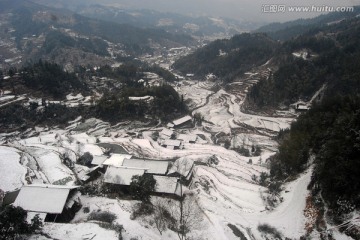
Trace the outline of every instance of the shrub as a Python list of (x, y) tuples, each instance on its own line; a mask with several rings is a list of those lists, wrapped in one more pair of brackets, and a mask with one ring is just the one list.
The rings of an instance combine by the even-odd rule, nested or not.
[(42, 222), (37, 214), (32, 220), (30, 225), (26, 220), (27, 212), (20, 207), (15, 207), (10, 205), (5, 207), (0, 208), (0, 239), (18, 239), (18, 235), (23, 234), (30, 234), (42, 228)]
[(84, 207), (83, 210), (84, 213), (89, 213), (90, 212), (90, 208), (88, 207)]
[(231, 145), (231, 142), (228, 138), (226, 141), (225, 139), (224, 146), (226, 149), (229, 149)]
[(235, 148), (234, 150), (240, 154), (241, 155), (248, 157), (250, 157), (250, 151), (242, 146), (241, 148)]
[(135, 219), (140, 216), (149, 215), (153, 213), (154, 212), (154, 208), (152, 204), (148, 203), (141, 202), (134, 205), (132, 214), (131, 215), (130, 219), (134, 220)]
[(90, 167), (91, 165), (91, 163), (93, 159), (93, 155), (91, 153), (87, 152), (85, 152), (77, 161), (79, 164)]
[(157, 140), (159, 136), (159, 132), (157, 131), (153, 132), (151, 135), (151, 137), (154, 141), (158, 141)]
[(109, 212), (105, 212), (102, 211), (98, 212), (93, 212), (88, 216), (88, 220), (92, 220), (104, 222), (109, 223), (111, 223), (117, 218), (115, 214)]
[(261, 172), (260, 175), (259, 180), (259, 184), (263, 186), (265, 186), (266, 182), (266, 178), (267, 179), (269, 175), (265, 172)]
[(136, 175), (132, 177), (132, 180), (130, 184), (130, 193), (133, 198), (148, 203), (150, 202), (150, 193), (155, 191), (156, 181), (153, 176), (148, 174), (143, 174), (145, 175)]
[(269, 192), (276, 195), (280, 193), (281, 191), (281, 182), (277, 181), (273, 182), (270, 183), (268, 189), (269, 187)]
[(275, 239), (282, 240), (282, 235), (276, 228), (269, 226), (271, 225), (265, 224), (261, 224), (257, 226), (259, 231), (264, 233), (267, 234), (272, 235)]

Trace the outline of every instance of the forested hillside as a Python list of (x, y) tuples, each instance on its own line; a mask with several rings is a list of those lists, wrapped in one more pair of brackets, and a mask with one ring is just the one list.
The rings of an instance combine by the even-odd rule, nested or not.
[(264, 34), (253, 34), (246, 33), (237, 35), (228, 40), (217, 40), (187, 56), (180, 59), (174, 63), (173, 67), (184, 74), (188, 73), (192, 73), (199, 77), (202, 77), (211, 73), (228, 81), (232, 80), (236, 76), (244, 73), (254, 66), (263, 64), (272, 57), (279, 45), (277, 42), (272, 40)]
[[(292, 124), (290, 129), (279, 134), (279, 152), (271, 159), (270, 176), (273, 184), (279, 182), (286, 181), (293, 178), (313, 164), (314, 168), (312, 181), (308, 188), (312, 190), (312, 199), (320, 210), (319, 219), (324, 216), (325, 208), (329, 208), (328, 215), (338, 224), (344, 223), (351, 218), (353, 211), (360, 208), (360, 200), (359, 196), (360, 186), (357, 179), (360, 174), (360, 163), (359, 159), (360, 149), (360, 57), (359, 38), (360, 30), (358, 17), (325, 28), (313, 30), (294, 40), (284, 43), (282, 50), (288, 54), (280, 63), (279, 69), (267, 80), (261, 81), (251, 89), (248, 100), (259, 109), (270, 107), (277, 107), (281, 104), (288, 104), (301, 99), (307, 101), (322, 84), (326, 86), (323, 98), (316, 101), (308, 112), (301, 114), (297, 121)], [(290, 52), (305, 48), (310, 52), (310, 56), (306, 59), (291, 56)], [(358, 239), (360, 235), (356, 228), (344, 228), (343, 230), (354, 239)], [(321, 220), (316, 224), (321, 230)]]
[[(174, 33), (170, 33), (162, 29), (150, 28), (142, 28), (129, 25), (88, 18), (77, 14), (68, 10), (51, 8), (28, 1), (24, 0), (2, 0), (0, 4), (1, 11), (8, 13), (4, 18), (2, 24), (2, 28), (0, 32), (1, 38), (14, 44), (23, 60), (32, 60), (36, 61), (41, 58), (50, 61), (63, 65), (67, 64), (73, 68), (77, 65), (96, 65), (109, 64), (123, 57), (154, 53), (154, 51), (159, 50), (159, 46), (167, 48), (188, 46), (194, 44), (195, 40), (188, 35)], [(12, 58), (15, 56), (11, 55), (4, 55), (5, 58)]]
[[(248, 102), (254, 108), (259, 109), (273, 107), (277, 107), (281, 104), (287, 105), (295, 102), (300, 99), (308, 101), (319, 88), (325, 83), (327, 87), (327, 95), (357, 93), (360, 87), (360, 83), (358, 79), (360, 72), (360, 53), (359, 40), (360, 28), (359, 29), (360, 20), (356, 18), (337, 24), (320, 29), (315, 29), (293, 40), (286, 42), (282, 45), (282, 52), (277, 56), (278, 64), (278, 69), (268, 80), (260, 82), (250, 90), (248, 97)], [(306, 59), (295, 57), (292, 53), (304, 49), (308, 52), (309, 57)]]

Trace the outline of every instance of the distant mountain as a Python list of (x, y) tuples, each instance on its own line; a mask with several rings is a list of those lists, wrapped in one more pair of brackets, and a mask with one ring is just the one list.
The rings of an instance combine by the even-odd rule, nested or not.
[(42, 58), (57, 62), (64, 65), (69, 62), (76, 64), (80, 63), (85, 64), (108, 63), (117, 58), (131, 55), (135, 56), (141, 54), (151, 53), (159, 49), (159, 46), (164, 47), (177, 47), (195, 44), (194, 41), (189, 35), (169, 33), (161, 29), (136, 27), (126, 24), (121, 24), (88, 18), (67, 10), (53, 8), (41, 5), (25, 0), (0, 0), (0, 10), (4, 15), (1, 27), (0, 35), (7, 48), (2, 51), (0, 46), (1, 55), (3, 59), (21, 57), (6, 53), (6, 49), (14, 44), (22, 58), (26, 60)]
[(196, 36), (211, 36), (220, 38), (235, 35), (247, 31), (253, 30), (259, 26), (259, 24), (245, 21), (241, 21), (225, 18), (201, 17), (191, 17), (173, 13), (164, 13), (152, 10), (133, 10), (122, 7), (96, 4), (90, 1), (77, 1), (72, 4), (68, 4), (68, 1), (60, 0), (61, 1), (41, 0), (33, 0), (35, 1), (50, 6), (70, 9), (81, 15), (102, 20), (123, 24), (131, 24), (131, 25), (143, 28), (155, 27), (161, 29), (174, 33), (181, 33), (190, 34)]
[(279, 44), (264, 34), (254, 34), (244, 33), (235, 36), (230, 39), (217, 40), (200, 49), (196, 50), (195, 52), (176, 61), (173, 65), (174, 69), (184, 74), (189, 73), (195, 74), (199, 78), (211, 73), (224, 79), (229, 80), (236, 76), (245, 72), (255, 65), (259, 65), (263, 64), (273, 56)]
[(272, 23), (259, 28), (254, 32), (262, 32), (266, 33), (274, 39), (277, 40), (287, 40), (300, 35), (308, 31), (313, 28), (319, 27), (320, 28), (329, 25), (334, 24), (340, 21), (358, 16), (359, 16), (360, 12), (360, 6), (355, 6), (353, 12), (337, 12), (321, 15), (317, 17), (308, 19), (300, 19), (283, 23)]

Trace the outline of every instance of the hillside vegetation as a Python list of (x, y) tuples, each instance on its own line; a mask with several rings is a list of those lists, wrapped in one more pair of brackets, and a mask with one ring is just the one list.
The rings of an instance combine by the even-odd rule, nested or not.
[[(275, 108), (282, 104), (288, 105), (297, 101), (300, 99), (308, 101), (313, 95), (323, 84), (327, 85), (326, 94), (330, 95), (339, 94), (353, 94), (358, 93), (360, 83), (358, 78), (360, 73), (360, 50), (358, 37), (360, 33), (359, 25), (360, 21), (357, 17), (335, 25), (326, 27), (321, 29), (316, 29), (293, 40), (286, 42), (282, 45), (282, 52), (277, 55), (278, 69), (268, 80), (261, 81), (255, 86), (250, 91), (247, 99), (252, 108), (258, 109), (269, 108)], [(306, 49), (309, 55), (308, 59), (299, 58), (292, 55), (292, 53)]]
[[(323, 200), (329, 208), (328, 214), (338, 224), (347, 221), (355, 209), (360, 209), (359, 184), (357, 179), (360, 174), (360, 164), (359, 160), (360, 148), (360, 98), (359, 94), (360, 84), (360, 43), (358, 38), (360, 31), (358, 17), (338, 24), (315, 30), (312, 34), (308, 33), (296, 39), (283, 44), (283, 51), (288, 53), (287, 57), (279, 61), (279, 67), (269, 79), (261, 81), (251, 89), (247, 100), (259, 109), (271, 107), (275, 108), (282, 104), (288, 104), (300, 99), (309, 100), (316, 90), (325, 84), (326, 88), (322, 98), (314, 102), (312, 107), (308, 112), (301, 114), (297, 121), (292, 124), (290, 130), (280, 132), (278, 139), (280, 144), (278, 153), (272, 158), (270, 170), (272, 183), (292, 179), (314, 163), (314, 170), (311, 184), (309, 185), (315, 202), (324, 214), (324, 207), (320, 204)], [(299, 49), (306, 49), (315, 54), (307, 59), (293, 57), (289, 53)], [(355, 229), (347, 229), (346, 233), (357, 239), (360, 233)]]
[(212, 73), (228, 81), (232, 80), (234, 77), (244, 73), (249, 70), (254, 66), (263, 64), (273, 56), (279, 44), (264, 34), (253, 34), (245, 33), (243, 34), (237, 35), (228, 40), (227, 39), (215, 41), (189, 55), (179, 59), (173, 65), (174, 68), (184, 74), (188, 73), (192, 73), (199, 77), (203, 77), (208, 74)]

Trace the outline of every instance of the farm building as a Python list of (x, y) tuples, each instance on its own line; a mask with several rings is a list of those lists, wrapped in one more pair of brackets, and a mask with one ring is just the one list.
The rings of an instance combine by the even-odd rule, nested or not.
[(124, 159), (122, 167), (129, 167), (142, 169), (146, 169), (146, 173), (158, 175), (166, 175), (168, 168), (168, 161), (149, 160), (141, 159)]
[(77, 190), (77, 186), (44, 185), (43, 185), (28, 185), (22, 187), (13, 205), (20, 207), (27, 211), (29, 216), (34, 216), (38, 213), (40, 218), (44, 221), (69, 222), (75, 215), (75, 214), (81, 207), (80, 197), (81, 193)]

